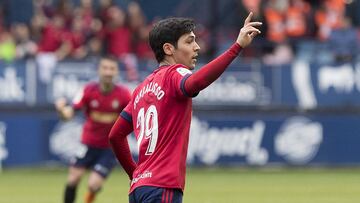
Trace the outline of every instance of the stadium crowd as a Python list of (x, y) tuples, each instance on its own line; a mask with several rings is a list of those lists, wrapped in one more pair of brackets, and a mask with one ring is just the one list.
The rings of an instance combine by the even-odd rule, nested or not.
[[(33, 14), (29, 23), (19, 22), (13, 22), (9, 23), (4, 14), (6, 4), (0, 4), (0, 60), (8, 62), (18, 59), (34, 58), (46, 70), (51, 70), (58, 61), (71, 59), (76, 60), (96, 59), (105, 54), (117, 57), (126, 71), (128, 81), (138, 80), (139, 61), (153, 60), (153, 55), (148, 44), (148, 33), (152, 23), (158, 21), (160, 16), (148, 20), (138, 1), (127, 1), (127, 7), (118, 5), (111, 0), (91, 0), (82, 0), (76, 5), (71, 0), (33, 0)], [(264, 22), (261, 36), (255, 41), (253, 46), (245, 50), (241, 57), (248, 58), (261, 58), (265, 64), (276, 65), (288, 63), (295, 57), (313, 57), (313, 53), (320, 53), (322, 61), (344, 61), (352, 60), (359, 52), (360, 30), (360, 2), (352, 0), (320, 0), (316, 1), (302, 0), (247, 0), (207, 1), (201, 0), (199, 4), (205, 5), (211, 3), (218, 7), (217, 14), (208, 12), (206, 20), (197, 20), (202, 23), (197, 30), (198, 42), (201, 47), (201, 54), (210, 57), (228, 48), (229, 40), (236, 34), (238, 26), (250, 11), (254, 12), (255, 20)], [(173, 15), (184, 15), (196, 18), (204, 13), (192, 11), (197, 10), (195, 1), (190, 0), (180, 3), (178, 12)], [(191, 11), (186, 14), (186, 7), (182, 4), (187, 4)], [(226, 19), (239, 19), (236, 23)], [(225, 23), (216, 23), (220, 19), (224, 19)], [(238, 18), (229, 17), (229, 15), (238, 15)], [(219, 19), (211, 17), (215, 14)], [(209, 43), (215, 39), (216, 43)], [(213, 47), (205, 46), (211, 44)], [(330, 54), (327, 50), (332, 50)]]

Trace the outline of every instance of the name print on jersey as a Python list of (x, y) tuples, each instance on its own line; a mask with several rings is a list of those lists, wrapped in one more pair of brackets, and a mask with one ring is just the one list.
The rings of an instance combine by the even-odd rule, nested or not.
[(136, 106), (138, 102), (139, 102), (141, 98), (149, 92), (153, 93), (156, 97), (158, 100), (162, 99), (165, 94), (165, 93), (162, 89), (162, 87), (157, 84), (159, 83), (155, 83), (151, 82), (150, 83), (143, 87), (140, 92), (136, 95), (136, 97), (134, 101), (134, 109), (136, 109)]

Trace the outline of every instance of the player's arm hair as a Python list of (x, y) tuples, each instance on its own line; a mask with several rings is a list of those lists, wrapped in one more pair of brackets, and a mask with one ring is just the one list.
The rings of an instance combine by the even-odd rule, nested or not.
[(242, 49), (240, 45), (238, 43), (234, 43), (228, 50), (221, 55), (219, 56), (209, 63), (203, 66), (200, 70), (188, 77), (186, 81), (185, 82), (185, 92), (189, 95), (194, 95), (204, 89), (217, 79), (224, 72), (228, 66), (238, 55)]
[(129, 145), (127, 139), (127, 135), (129, 135), (133, 130), (133, 128), (132, 123), (125, 119), (121, 116), (120, 115), (112, 128), (109, 135), (109, 139), (111, 147), (117, 159), (130, 178), (130, 180), (132, 179), (132, 175), (137, 165), (133, 159), (130, 150)]

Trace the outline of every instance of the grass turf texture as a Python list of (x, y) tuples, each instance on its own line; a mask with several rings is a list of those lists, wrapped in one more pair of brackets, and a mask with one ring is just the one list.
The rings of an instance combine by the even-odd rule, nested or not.
[[(184, 198), (184, 203), (289, 203), (360, 203), (360, 168), (348, 169), (281, 169), (277, 170), (267, 169), (247, 169), (241, 168), (219, 169), (188, 169), (186, 188)], [(62, 194), (66, 176), (66, 170), (62, 168), (51, 169), (43, 168), (37, 168), (33, 169), (5, 169), (0, 176), (0, 203), (58, 203), (62, 201)], [(110, 177), (96, 201), (98, 203), (122, 203), (127, 202), (128, 179), (125, 173), (117, 169)], [(86, 179), (82, 180), (78, 193), (77, 203), (82, 202), (86, 187)]]

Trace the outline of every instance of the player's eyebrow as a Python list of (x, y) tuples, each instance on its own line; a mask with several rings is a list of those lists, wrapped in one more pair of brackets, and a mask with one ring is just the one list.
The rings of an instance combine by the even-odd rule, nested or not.
[(191, 40), (192, 41), (196, 39), (196, 36), (194, 35), (189, 35), (187, 38), (187, 40)]

